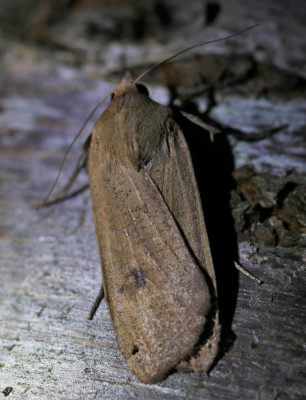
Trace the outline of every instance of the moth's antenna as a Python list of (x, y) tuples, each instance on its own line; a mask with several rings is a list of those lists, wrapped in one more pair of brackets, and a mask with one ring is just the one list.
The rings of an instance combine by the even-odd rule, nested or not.
[[(48, 193), (41, 205), (40, 208), (44, 206), (47, 202), (54, 189), (57, 184), (63, 168), (64, 164), (71, 149), (76, 141), (79, 137), (83, 131), (88, 122), (92, 117), (96, 111), (103, 103), (107, 99), (111, 92), (110, 92), (104, 96), (100, 102), (96, 105), (87, 118), (66, 151), (63, 158), (62, 162), (61, 162), (57, 176)], [(254, 25), (236, 33), (222, 38), (196, 44), (189, 47), (157, 63), (147, 70), (140, 75), (134, 82), (135, 84), (140, 80), (146, 75), (156, 68), (169, 61), (190, 50), (197, 47), (229, 39), (243, 33), (260, 25), (259, 23)]]
[(191, 46), (185, 49), (180, 51), (174, 55), (171, 56), (163, 60), (158, 62), (151, 67), (140, 75), (139, 77), (135, 79), (134, 83), (136, 83), (140, 80), (146, 75), (156, 68), (169, 61), (190, 50), (200, 46), (214, 43), (232, 38), (241, 34), (256, 27), (260, 25), (261, 24), (256, 24), (236, 33), (222, 38), (204, 42), (199, 43)]
[(60, 165), (57, 176), (48, 193), (41, 204), (40, 208), (42, 208), (47, 202), (50, 196), (58, 182), (61, 173), (65, 162), (70, 151), (76, 141), (79, 137), (83, 131), (85, 127), (96, 111), (104, 102), (108, 97), (111, 93), (112, 92), (109, 92), (103, 97), (93, 109), (83, 124), (66, 151)]

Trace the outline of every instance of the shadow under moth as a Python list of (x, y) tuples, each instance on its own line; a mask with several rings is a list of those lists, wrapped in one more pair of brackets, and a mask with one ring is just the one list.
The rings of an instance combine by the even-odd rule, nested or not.
[(180, 127), (173, 117), (171, 109), (152, 100), (143, 85), (136, 83), (145, 75), (133, 80), (128, 72), (119, 85), (111, 94), (111, 101), (94, 126), (88, 149), (88, 174), (97, 241), (99, 249), (103, 281), (99, 298), (105, 297), (117, 340), (130, 370), (144, 383), (157, 382), (174, 368), (189, 371), (208, 371), (217, 356), (221, 329), (219, 324), (216, 279), (199, 194), (189, 150)]

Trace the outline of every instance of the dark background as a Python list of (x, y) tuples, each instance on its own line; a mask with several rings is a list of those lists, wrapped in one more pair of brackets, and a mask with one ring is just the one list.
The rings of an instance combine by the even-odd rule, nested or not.
[[(306, 7), (303, 1), (184, 1), (160, 0), (152, 1), (2, 0), (0, 7), (0, 131), (1, 168), (0, 195), (1, 214), (0, 265), (0, 391), (12, 386), (11, 398), (18, 399), (62, 398), (67, 399), (203, 399), (303, 399), (306, 394), (303, 372), (305, 368), (305, 317), (305, 158), (306, 108), (305, 27)], [(154, 100), (193, 113), (202, 121), (220, 130), (211, 142), (208, 132), (181, 118), (181, 124), (190, 147), (201, 194), (218, 281), (221, 320), (223, 329), (219, 358), (209, 375), (174, 373), (158, 385), (142, 385), (131, 375), (117, 346), (105, 303), (92, 322), (85, 319), (100, 285), (100, 269), (88, 191), (65, 202), (37, 211), (31, 205), (43, 199), (53, 182), (66, 149), (95, 104), (117, 84), (127, 68), (136, 76), (158, 61), (193, 44), (230, 35), (257, 23), (262, 25), (232, 39), (199, 48), (156, 70), (144, 79)], [(91, 121), (82, 137), (74, 147), (66, 163), (59, 186), (63, 185), (74, 167), (82, 144), (93, 126)], [(232, 262), (239, 259), (243, 266), (265, 282), (260, 286), (237, 272)], [(87, 182), (87, 174), (83, 172), (75, 189)]]

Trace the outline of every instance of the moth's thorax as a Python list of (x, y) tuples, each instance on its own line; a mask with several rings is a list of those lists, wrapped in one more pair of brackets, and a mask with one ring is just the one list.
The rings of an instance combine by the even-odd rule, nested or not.
[(93, 146), (102, 146), (104, 154), (111, 160), (119, 159), (124, 163), (134, 164), (138, 167), (148, 163), (154, 157), (156, 157), (167, 150), (166, 142), (168, 134), (172, 134), (175, 125), (172, 117), (172, 113), (170, 109), (157, 103), (151, 99), (145, 94), (139, 92), (134, 84), (130, 84), (123, 87), (119, 86), (114, 92), (114, 98), (108, 106), (95, 125), (93, 133)]

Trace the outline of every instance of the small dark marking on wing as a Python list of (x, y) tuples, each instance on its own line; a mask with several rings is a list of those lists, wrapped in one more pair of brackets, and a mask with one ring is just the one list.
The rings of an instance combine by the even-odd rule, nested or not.
[(146, 282), (146, 279), (144, 271), (142, 269), (138, 269), (136, 268), (131, 271), (131, 275), (135, 280), (136, 286), (137, 288), (141, 288), (145, 286)]
[(134, 345), (132, 349), (132, 355), (136, 355), (139, 351), (139, 350), (138, 346)]
[(137, 289), (143, 288), (146, 284), (146, 277), (144, 272), (142, 269), (134, 268), (133, 268), (127, 276), (125, 280), (125, 283), (121, 286), (120, 291), (122, 293), (124, 293), (127, 289), (127, 288), (131, 286), (131, 282), (132, 283), (130, 278), (133, 278), (133, 283)]

